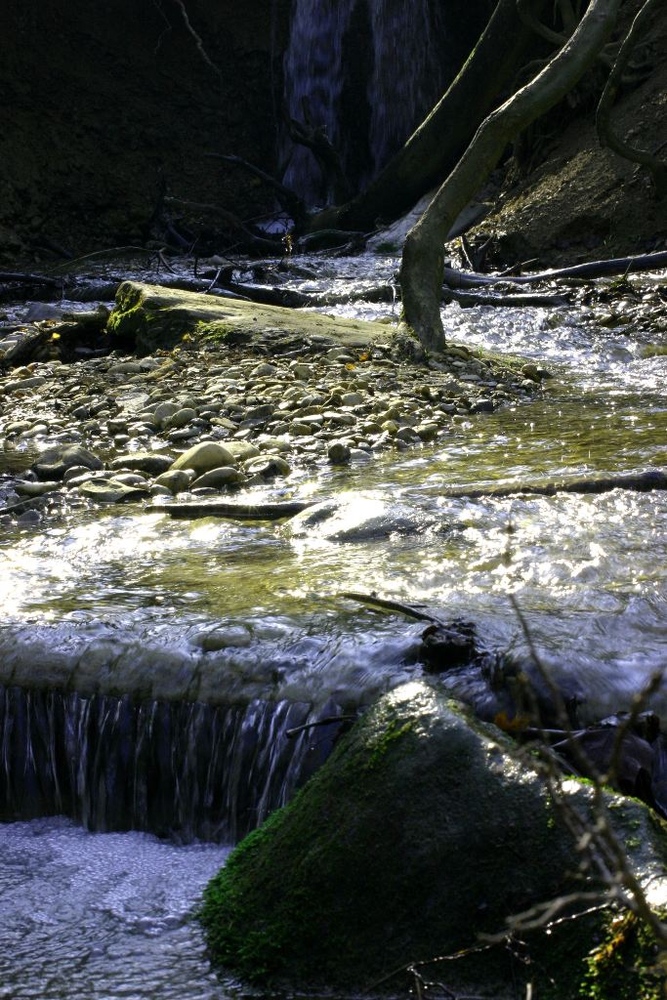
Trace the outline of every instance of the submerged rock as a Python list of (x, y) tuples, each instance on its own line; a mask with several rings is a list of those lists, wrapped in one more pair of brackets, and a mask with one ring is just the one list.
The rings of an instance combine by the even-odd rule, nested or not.
[(359, 542), (385, 538), (397, 534), (413, 534), (431, 525), (432, 521), (419, 512), (379, 498), (354, 493), (337, 500), (327, 500), (313, 505), (308, 509), (291, 518), (284, 531), (291, 538), (316, 538), (327, 541), (344, 542)]
[[(452, 992), (512, 999), (525, 993), (526, 983), (539, 979), (556, 989), (550, 995), (575, 996), (584, 970), (580, 961), (596, 943), (591, 932), (601, 924), (599, 916), (559, 922), (548, 935), (528, 938), (528, 962), (514, 962), (503, 936), (507, 918), (567, 892), (599, 889), (592, 878), (577, 877), (578, 857), (574, 840), (540, 775), (499, 730), (469, 717), (464, 710), (421, 684), (411, 683), (385, 696), (356, 726), (290, 805), (271, 816), (264, 826), (244, 840), (206, 890), (201, 916), (214, 959), (252, 981), (269, 981), (297, 989), (379, 990), (403, 991), (410, 983), (409, 966), (471, 948), (470, 959), (438, 966), (437, 976)], [(632, 868), (644, 886), (664, 898), (667, 884), (662, 865), (664, 834), (652, 814), (633, 800), (609, 795), (608, 808)], [(566, 805), (586, 820), (591, 811), (592, 789), (570, 779), (562, 786)], [(496, 947), (477, 949), (480, 933), (501, 935)]]

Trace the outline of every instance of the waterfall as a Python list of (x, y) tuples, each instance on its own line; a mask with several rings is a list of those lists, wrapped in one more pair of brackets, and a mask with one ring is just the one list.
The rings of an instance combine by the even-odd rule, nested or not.
[(185, 843), (197, 838), (232, 844), (262, 822), (270, 812), (289, 801), (295, 790), (327, 756), (338, 728), (336, 724), (301, 731), (290, 740), (286, 730), (337, 712), (331, 704), (314, 711), (307, 703), (255, 701), (243, 706), (214, 706), (193, 702), (164, 702), (106, 695), (83, 696), (77, 693), (0, 687), (0, 820), (17, 820), (64, 813), (94, 831), (144, 830)]
[[(365, 186), (412, 132), (441, 95), (444, 77), (444, 24), (441, 4), (428, 0), (293, 0), (289, 44), (284, 58), (285, 100), (289, 116), (299, 121), (307, 120), (312, 127), (322, 128), (340, 155), (349, 183), (355, 189)], [(303, 146), (293, 147), (284, 177), (285, 184), (297, 191), (312, 205), (323, 203), (331, 196), (312, 153)]]

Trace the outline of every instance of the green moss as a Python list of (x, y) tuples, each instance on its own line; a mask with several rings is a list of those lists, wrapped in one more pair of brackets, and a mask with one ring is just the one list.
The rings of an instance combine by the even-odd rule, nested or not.
[(368, 765), (370, 768), (377, 766), (382, 760), (390, 749), (403, 737), (415, 730), (415, 724), (414, 720), (408, 721), (402, 724), (394, 720), (374, 743), (372, 751), (369, 758)]
[[(408, 966), (475, 947), (481, 933), (502, 933), (507, 917), (582, 886), (570, 876), (577, 864), (574, 844), (538, 775), (516, 756), (515, 744), (493, 726), (482, 724), (420, 684), (409, 684), (385, 697), (356, 723), (330, 758), (286, 808), (278, 811), (234, 850), (226, 866), (207, 887), (200, 915), (214, 960), (249, 981), (305, 989), (361, 990), (381, 984), (395, 992), (411, 986)], [(436, 967), (431, 978), (444, 979), (450, 991), (503, 999), (517, 996), (516, 982), (535, 983), (541, 1000), (579, 1000), (588, 954), (604, 935), (603, 916), (599, 913), (531, 934), (526, 955), (503, 944)], [(621, 823), (642, 820), (643, 849), (631, 856), (650, 875), (660, 868), (654, 830), (642, 805), (623, 799), (623, 809), (613, 810)], [(568, 790), (574, 809), (590, 809), (591, 790), (572, 781)], [(639, 836), (637, 829), (622, 835)]]
[(607, 919), (604, 941), (589, 954), (585, 962), (586, 970), (580, 989), (580, 996), (589, 1000), (664, 1000), (667, 983), (667, 952), (660, 950), (650, 930), (637, 917), (629, 913)]

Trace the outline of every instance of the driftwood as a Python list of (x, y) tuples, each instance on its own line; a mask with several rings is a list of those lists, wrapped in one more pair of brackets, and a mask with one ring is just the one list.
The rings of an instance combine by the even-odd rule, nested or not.
[[(599, 494), (617, 488), (640, 492), (667, 489), (667, 474), (657, 470), (649, 470), (643, 473), (626, 474), (604, 477), (590, 477), (569, 481), (554, 481), (543, 484), (528, 484), (505, 487), (495, 487), (476, 489), (465, 488), (445, 491), (442, 496), (455, 499), (501, 498), (516, 495), (554, 496), (558, 493)], [(176, 518), (219, 517), (242, 520), (278, 520), (294, 516), (315, 505), (317, 501), (303, 501), (295, 500), (261, 504), (247, 504), (212, 501), (193, 501), (181, 503), (176, 502), (150, 506), (151, 511), (158, 509)], [(363, 603), (378, 610), (404, 614), (414, 620), (449, 627), (448, 623), (420, 605), (408, 604), (371, 595), (345, 591), (341, 597)]]
[(65, 360), (75, 357), (79, 348), (90, 353), (107, 353), (107, 344), (102, 342), (104, 331), (110, 312), (103, 306), (96, 310), (77, 313), (63, 313), (59, 319), (40, 321), (24, 330), (20, 338), (0, 355), (0, 371), (28, 363), (39, 356), (48, 344), (52, 345), (55, 355)]
[(656, 270), (667, 267), (667, 250), (653, 253), (603, 260), (523, 275), (488, 275), (465, 272), (448, 266), (444, 271), (444, 284), (446, 289), (469, 288), (501, 284), (511, 286), (566, 279), (588, 279)]
[(379, 598), (374, 594), (363, 594), (352, 592), (343, 592), (341, 597), (359, 602), (375, 610), (402, 614), (411, 619), (427, 623), (421, 635), (422, 640), (418, 659), (423, 665), (425, 673), (438, 674), (467, 665), (474, 665), (483, 670), (497, 658), (492, 651), (485, 648), (478, 642), (474, 623), (460, 619), (447, 621), (427, 610), (420, 604), (407, 604), (393, 600)]
[(10, 347), (0, 355), (0, 370), (5, 370), (11, 367), (19, 366), (33, 360), (36, 354), (51, 340), (53, 333), (53, 327), (42, 327), (30, 328)]
[(452, 288), (444, 287), (442, 299), (444, 302), (455, 301), (463, 308), (484, 305), (500, 307), (545, 306), (564, 306), (570, 304), (570, 300), (568, 296), (558, 293), (501, 293), (489, 294), (482, 292), (462, 291)]
[(61, 288), (62, 280), (40, 274), (26, 272), (0, 271), (0, 282), (10, 282), (49, 285), (52, 287)]
[(152, 513), (157, 509), (166, 513), (175, 518), (184, 519), (192, 519), (208, 517), (218, 517), (241, 520), (266, 521), (273, 521), (294, 516), (314, 505), (315, 501), (288, 501), (260, 504), (252, 504), (230, 503), (214, 501), (193, 501), (181, 503), (170, 503), (152, 506), (148, 508)]
[(617, 488), (637, 492), (644, 492), (667, 489), (667, 474), (659, 470), (649, 470), (639, 473), (622, 474), (607, 476), (596, 476), (570, 480), (551, 481), (541, 484), (519, 484), (512, 486), (503, 486), (483, 488), (463, 488), (444, 491), (442, 496), (453, 499), (460, 498), (470, 499), (491, 498), (501, 498), (516, 495), (554, 496), (559, 493), (586, 494), (600, 494)]
[(361, 603), (373, 609), (385, 612), (398, 613), (417, 621), (422, 621), (437, 625), (445, 625), (444, 619), (438, 617), (426, 610), (423, 605), (407, 604), (393, 600), (380, 598), (373, 594), (366, 594), (355, 592), (342, 592), (339, 597)]
[(300, 733), (315, 728), (334, 724), (351, 723), (357, 721), (358, 716), (347, 714), (338, 716), (328, 716), (313, 722), (303, 724), (286, 730), (285, 735), (290, 740)]

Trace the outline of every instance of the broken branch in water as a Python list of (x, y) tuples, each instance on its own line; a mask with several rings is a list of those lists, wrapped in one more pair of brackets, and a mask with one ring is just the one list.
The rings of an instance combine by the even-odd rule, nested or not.
[(343, 598), (362, 603), (374, 609), (402, 614), (417, 621), (425, 621), (437, 625), (445, 625), (444, 620), (427, 611), (422, 610), (422, 606), (407, 604), (393, 600), (380, 598), (373, 594), (364, 594), (352, 592), (344, 592), (339, 595)]
[(512, 486), (503, 486), (483, 488), (460, 488), (444, 491), (441, 495), (449, 499), (466, 498), (464, 499), (499, 498), (522, 494), (544, 496), (552, 496), (558, 493), (591, 494), (600, 494), (617, 488), (638, 492), (667, 489), (667, 474), (657, 469), (636, 473), (594, 477), (586, 477), (570, 481), (549, 481), (543, 484), (519, 484)]
[(452, 267), (446, 267), (444, 271), (444, 284), (446, 288), (472, 288), (480, 286), (502, 284), (506, 285), (530, 284), (561, 279), (582, 278), (588, 279), (661, 269), (667, 267), (667, 250), (654, 253), (597, 261), (524, 275), (488, 275), (465, 272)]
[(288, 501), (260, 504), (244, 504), (219, 502), (195, 501), (187, 503), (175, 503), (155, 504), (147, 508), (152, 512), (158, 510), (176, 518), (189, 518), (222, 517), (231, 519), (264, 521), (281, 519), (294, 516), (314, 505), (315, 501)]
[(353, 722), (357, 721), (358, 715), (347, 714), (338, 716), (329, 716), (313, 722), (307, 723), (288, 729), (285, 734), (289, 739), (293, 738), (301, 732), (314, 728), (327, 725), (346, 722)]

